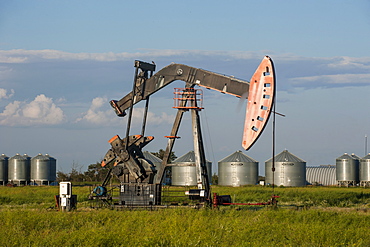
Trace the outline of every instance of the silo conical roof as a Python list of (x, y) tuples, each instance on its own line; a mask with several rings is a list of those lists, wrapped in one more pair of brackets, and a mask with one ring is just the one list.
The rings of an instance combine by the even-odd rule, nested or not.
[(359, 160), (362, 158), (356, 155), (357, 154), (352, 153), (351, 156), (355, 159)]
[[(189, 152), (181, 156), (172, 162), (173, 163), (191, 162), (195, 162), (195, 152), (193, 151), (189, 151)], [(210, 161), (206, 159), (206, 162), (212, 162)]]
[(159, 158), (151, 153), (147, 151), (144, 151), (143, 154), (145, 158), (145, 159), (149, 160), (154, 163), (162, 163), (162, 159)]
[(195, 162), (195, 152), (193, 151), (189, 151), (189, 152), (181, 156), (172, 162), (174, 163), (189, 162)]
[(369, 160), (370, 158), (370, 152), (369, 154), (365, 156), (362, 158), (361, 157), (361, 161), (364, 160)]
[(220, 162), (253, 162), (255, 163), (259, 161), (257, 161), (243, 153), (243, 152), (239, 150), (219, 161)]
[(346, 159), (350, 160), (354, 160), (355, 158), (350, 155), (347, 154), (349, 153), (344, 153), (343, 155), (335, 159), (338, 160), (342, 160)]
[[(275, 156), (275, 162), (305, 162), (305, 161), (294, 155), (287, 150), (284, 150), (279, 154)], [(272, 162), (272, 158), (270, 158), (270, 159), (265, 162)]]
[(21, 155), (18, 153), (12, 157), (10, 158), (13, 160), (25, 160), (26, 158), (26, 157)]
[(8, 158), (9, 157), (4, 154), (3, 153), (0, 157), (0, 160), (7, 160)]
[(49, 160), (49, 157), (45, 156), (40, 153), (39, 154), (31, 159), (32, 160)]

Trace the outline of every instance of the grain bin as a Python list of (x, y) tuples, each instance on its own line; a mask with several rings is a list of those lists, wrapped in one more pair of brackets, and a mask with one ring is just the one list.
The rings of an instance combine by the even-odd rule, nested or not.
[(48, 154), (45, 154), (45, 156), (49, 158), (50, 166), (50, 170), (48, 182), (49, 181), (51, 182), (56, 181), (56, 172), (57, 174), (56, 167), (56, 159)]
[(144, 151), (143, 154), (146, 160), (148, 160), (155, 166), (157, 171), (159, 170), (162, 164), (162, 160), (156, 156), (151, 153), (147, 151)]
[(246, 155), (241, 151), (237, 151), (232, 154), (226, 157), (218, 162), (218, 184), (222, 186), (234, 186), (249, 185), (253, 185), (258, 183), (258, 161), (257, 161)]
[(5, 185), (7, 183), (8, 177), (8, 160), (9, 158), (4, 154), (3, 153), (0, 157), (0, 183), (1, 185)]
[(306, 169), (306, 179), (308, 184), (313, 185), (331, 186), (337, 184), (336, 177), (336, 167), (333, 165), (322, 165), (318, 166), (314, 166), (308, 167)]
[[(195, 161), (195, 155), (194, 151), (191, 151), (173, 161), (172, 172), (172, 185), (179, 186), (195, 186), (197, 185), (197, 181)], [(212, 164), (210, 161), (206, 161), (207, 170), (208, 174), (209, 181), (211, 181), (212, 173)]]
[(274, 184), (278, 186), (306, 186), (306, 162), (303, 160), (292, 154), (286, 150), (275, 156), (275, 171), (273, 174), (272, 170), (273, 158), (270, 159), (265, 162), (266, 184)]
[[(158, 172), (162, 165), (162, 159), (159, 158), (151, 153), (147, 151), (144, 151), (143, 154), (146, 160), (147, 160), (152, 164), (154, 165), (157, 172)], [(165, 172), (162, 183), (163, 182), (165, 184), (169, 184), (169, 179), (167, 175), (167, 172)], [(158, 173), (156, 173), (154, 177), (156, 177)]]
[(39, 153), (39, 154), (31, 159), (30, 174), (30, 179), (33, 184), (37, 184), (40, 185), (46, 184), (46, 186), (49, 182), (50, 176), (50, 158)]
[(347, 187), (351, 185), (354, 186), (359, 182), (359, 160), (355, 157), (346, 153), (343, 154), (343, 155), (337, 158), (336, 159), (336, 178), (338, 186), (347, 186)]
[(351, 156), (353, 158), (359, 160), (362, 158), (356, 155), (357, 154), (352, 153)]
[(370, 186), (370, 153), (364, 157), (360, 159), (359, 168), (359, 174), (360, 186), (364, 186), (365, 187)]
[(9, 159), (8, 168), (8, 181), (11, 183), (19, 185), (26, 185), (29, 180), (30, 174), (29, 175), (30, 169), (30, 157), (26, 155), (21, 155), (17, 153), (17, 154)]

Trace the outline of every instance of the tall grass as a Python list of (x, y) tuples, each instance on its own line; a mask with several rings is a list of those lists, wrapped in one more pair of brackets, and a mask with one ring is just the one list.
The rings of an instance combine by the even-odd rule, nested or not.
[[(8, 187), (0, 186), (0, 206), (6, 206), (27, 205), (28, 207), (33, 206), (39, 207), (40, 205), (48, 207), (53, 207), (55, 204), (54, 195), (59, 194), (59, 186), (28, 186), (12, 187)], [(87, 202), (87, 196), (89, 193), (89, 187), (84, 187), (73, 187), (73, 194), (78, 194), (78, 202)]]
[(7, 246), (370, 246), (370, 233), (368, 229), (369, 215), (354, 211), (350, 212), (343, 212), (315, 210), (305, 210), (301, 211), (284, 209), (272, 210), (265, 208), (258, 211), (244, 210), (237, 211), (228, 209), (213, 210), (207, 209), (198, 210), (192, 209), (181, 208), (153, 211), (114, 211), (105, 209), (96, 211), (81, 211), (68, 213), (38, 210), (0, 210), (0, 217), (0, 246)]
[(237, 188), (216, 186), (213, 186), (213, 191), (222, 194), (229, 194), (237, 202), (259, 202), (268, 200), (271, 195), (274, 194), (280, 196), (279, 201), (279, 205), (289, 205), (291, 204), (299, 206), (314, 206), (337, 207), (342, 207), (361, 206), (368, 207), (370, 204), (370, 189), (359, 187), (346, 188), (330, 187), (287, 187), (285, 188), (279, 187), (272, 189), (271, 187), (249, 186)]
[[(327, 187), (288, 187), (284, 188), (280, 187), (274, 188), (274, 190), (270, 187), (252, 186), (232, 187), (212, 186), (212, 192), (222, 195), (230, 195), (234, 202), (265, 202), (270, 199), (272, 194), (280, 195), (279, 202), (280, 205), (313, 206), (336, 207), (370, 207), (370, 189), (361, 187), (349, 188)], [(37, 206), (41, 205), (50, 206), (54, 206), (54, 195), (59, 194), (59, 186), (35, 186), (13, 187), (4, 187), (0, 186), (0, 206), (32, 204)], [(88, 205), (88, 197), (91, 188), (87, 186), (73, 186), (73, 194), (78, 195), (78, 203), (84, 206)], [(178, 191), (179, 188), (172, 188)]]
[[(150, 211), (144, 210), (126, 210), (120, 211), (105, 209), (94, 210), (89, 208), (88, 197), (89, 187), (73, 187), (74, 194), (78, 195), (78, 210), (71, 212), (59, 212), (53, 209), (55, 195), (59, 193), (59, 187), (27, 187), (0, 187), (0, 246), (370, 246), (370, 233), (368, 225), (370, 221), (370, 189), (356, 188), (330, 188), (326, 187), (284, 188), (271, 188), (255, 186), (249, 186), (237, 188), (213, 186), (213, 192), (220, 194), (229, 194), (238, 202), (259, 202), (268, 200), (272, 193), (280, 195), (279, 207), (275, 209), (268, 207), (220, 207), (216, 209), (207, 209), (175, 208)], [(313, 207), (290, 207), (289, 205), (304, 205)]]

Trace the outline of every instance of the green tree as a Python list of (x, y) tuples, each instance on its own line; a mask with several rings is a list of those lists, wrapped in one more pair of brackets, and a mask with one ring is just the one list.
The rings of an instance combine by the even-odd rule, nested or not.
[(63, 173), (62, 171), (58, 171), (57, 174), (57, 181), (69, 181), (69, 174)]
[(109, 170), (108, 168), (102, 167), (100, 162), (98, 162), (94, 164), (90, 164), (88, 167), (88, 169), (84, 174), (85, 176), (88, 181), (103, 181), (105, 178)]
[(77, 162), (76, 164), (73, 160), (71, 171), (69, 175), (70, 179), (70, 181), (76, 182), (80, 182), (84, 181), (84, 176), (81, 171), (83, 165), (79, 165)]
[[(161, 149), (157, 152), (151, 152), (151, 154), (152, 154), (159, 158), (163, 160), (164, 154), (165, 154), (165, 150)], [(177, 157), (173, 151), (171, 151), (169, 158), (168, 163), (172, 163), (172, 161), (174, 161)]]
[(214, 185), (218, 185), (218, 175), (214, 173), (212, 176), (212, 184)]

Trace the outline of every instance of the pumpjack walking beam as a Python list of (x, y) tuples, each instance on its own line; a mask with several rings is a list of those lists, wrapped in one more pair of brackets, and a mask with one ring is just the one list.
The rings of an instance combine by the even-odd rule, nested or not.
[[(145, 78), (145, 76), (141, 76), (139, 80), (135, 80), (135, 89), (120, 100), (113, 100), (109, 102), (118, 116), (122, 117), (126, 115), (125, 111), (142, 100), (148, 99), (148, 97), (162, 88), (176, 80), (181, 80), (186, 82), (186, 87), (190, 87), (196, 85), (239, 97), (248, 97), (248, 102), (242, 144), (243, 148), (247, 150), (253, 145), (260, 135), (267, 123), (272, 110), (275, 94), (275, 74), (273, 62), (270, 57), (265, 56), (252, 77), (250, 82), (242, 80), (236, 78), (181, 64), (170, 64), (159, 71), (149, 78)], [(146, 63), (139, 61), (135, 61), (135, 65), (144, 70), (140, 73), (144, 75), (149, 71), (152, 72), (155, 68), (153, 64)]]
[[(129, 141), (131, 137), (129, 135), (133, 106), (142, 100), (146, 100), (146, 107), (142, 129), (142, 133), (141, 137), (146, 138), (144, 135), (149, 96), (172, 82), (176, 80), (181, 80), (186, 82), (186, 88), (193, 88), (197, 85), (208, 89), (212, 89), (239, 97), (243, 96), (248, 97), (248, 101), (246, 117), (242, 143), (243, 148), (247, 150), (251, 147), (258, 138), (266, 125), (269, 117), (271, 113), (275, 95), (275, 74), (272, 60), (267, 55), (262, 61), (252, 77), (251, 82), (246, 81), (204, 70), (195, 68), (181, 64), (172, 64), (165, 67), (155, 74), (152, 75), (156, 65), (139, 61), (135, 61), (136, 72), (134, 82), (133, 90), (119, 101), (114, 100), (110, 101), (111, 106), (114, 108), (118, 116), (122, 117), (126, 115), (126, 110), (129, 109), (129, 116), (126, 134), (126, 138), (122, 140), (116, 137), (115, 141), (119, 144), (124, 146), (124, 148), (114, 148), (114, 142), (111, 143), (112, 149), (107, 153), (106, 158), (102, 164), (106, 165), (110, 161), (116, 160), (115, 165), (124, 164), (131, 160), (129, 165), (132, 171), (143, 171), (138, 175), (142, 180), (148, 177), (147, 172), (152, 173), (145, 162), (143, 162), (141, 150), (143, 145), (129, 147)], [(194, 143), (197, 159), (198, 173), (206, 180), (207, 171), (205, 167), (205, 160), (199, 120), (199, 116), (196, 110), (192, 111), (192, 118), (194, 137)], [(163, 166), (158, 172), (155, 181), (160, 191), (161, 184), (164, 172), (164, 167), (166, 166), (176, 138), (169, 138), (165, 154), (163, 160)], [(183, 114), (188, 109), (179, 109), (171, 132), (171, 137), (176, 137)], [(185, 105), (189, 98), (185, 95), (181, 104)], [(209, 186), (209, 181), (203, 181), (204, 186)]]

